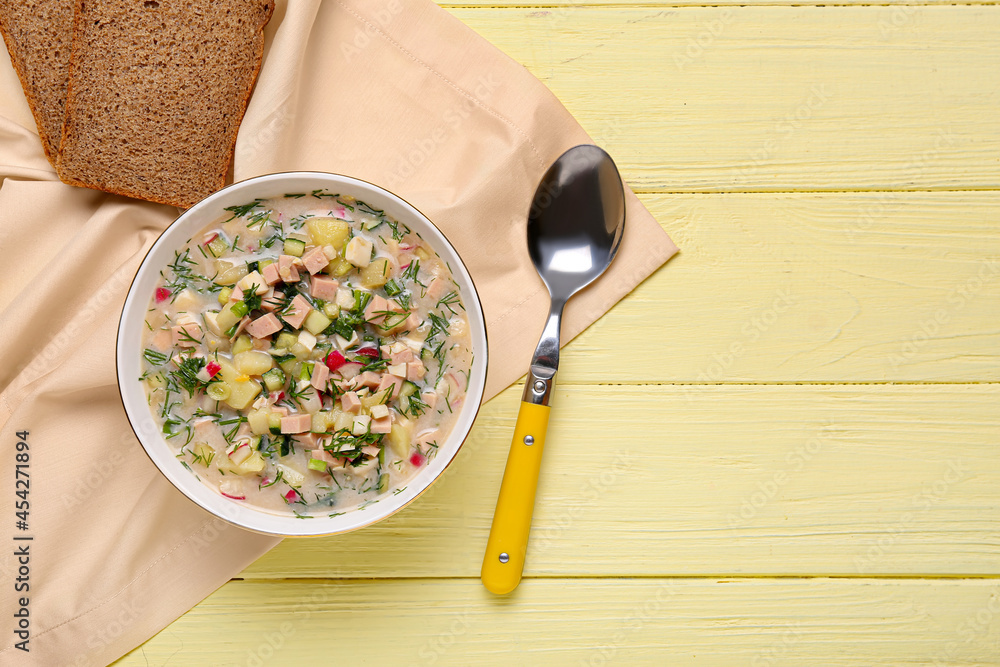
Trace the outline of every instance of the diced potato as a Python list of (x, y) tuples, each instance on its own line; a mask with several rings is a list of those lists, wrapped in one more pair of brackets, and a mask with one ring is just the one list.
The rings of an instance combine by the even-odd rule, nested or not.
[(266, 352), (251, 349), (234, 355), (234, 361), (236, 369), (242, 374), (249, 375), (261, 375), (271, 369), (273, 364), (273, 357)]
[(414, 251), (414, 255), (421, 260), (425, 260), (429, 258), (428, 252), (422, 247), (417, 247)]
[(277, 464), (276, 467), (282, 474), (283, 479), (291, 486), (296, 487), (300, 486), (304, 479), (304, 473), (285, 463)]
[(390, 268), (388, 260), (384, 258), (378, 258), (366, 266), (360, 273), (361, 284), (365, 287), (370, 289), (382, 287), (388, 281)]
[(324, 411), (319, 411), (312, 414), (312, 423), (311, 432), (316, 433), (323, 433), (327, 431), (329, 413)]
[(297, 360), (301, 361), (309, 359), (311, 354), (311, 349), (298, 342), (290, 348), (289, 352), (295, 356)]
[(353, 415), (345, 412), (340, 412), (335, 419), (334, 427), (335, 431), (340, 431), (346, 429), (351, 430), (353, 423)]
[(152, 390), (164, 387), (166, 384), (166, 379), (162, 372), (157, 372), (147, 377), (146, 380), (147, 386)]
[(241, 410), (252, 403), (260, 392), (260, 383), (249, 380), (239, 380), (238, 378), (247, 376), (237, 376), (237, 379), (229, 383), (231, 392), (226, 400), (226, 404), (230, 407), (237, 410)]
[(226, 305), (221, 309), (216, 317), (216, 325), (221, 333), (218, 335), (221, 335), (241, 320), (242, 316), (238, 314), (234, 311), (233, 306), (237, 303), (243, 302), (235, 302)]
[(318, 335), (330, 325), (332, 320), (318, 310), (311, 310), (305, 320), (303, 326), (308, 332), (314, 335)]
[(241, 475), (259, 472), (264, 468), (265, 463), (260, 453), (255, 451), (244, 461), (237, 465), (233, 466), (233, 471)]
[(392, 387), (388, 387), (381, 391), (373, 393), (371, 395), (363, 397), (361, 400), (363, 408), (368, 409), (377, 404), (385, 404), (389, 399)]
[(217, 273), (214, 283), (222, 285), (233, 285), (249, 273), (245, 262), (234, 263), (224, 260), (216, 260), (215, 265)]
[(253, 349), (253, 343), (248, 335), (242, 333), (233, 344), (232, 349), (232, 353), (236, 355), (249, 350)]
[(313, 244), (322, 246), (327, 244), (332, 245), (335, 249), (339, 249), (343, 247), (349, 233), (349, 226), (347, 222), (342, 220), (325, 217), (316, 217), (308, 220), (306, 226), (310, 234)]
[(252, 432), (256, 435), (262, 435), (268, 433), (270, 428), (270, 410), (263, 408), (262, 409), (251, 411), (247, 418)]
[(177, 312), (184, 312), (196, 307), (198, 304), (199, 299), (192, 289), (184, 289), (175, 296), (172, 301), (173, 306)]
[(194, 445), (192, 451), (199, 460), (197, 462), (207, 467), (215, 457), (216, 453), (213, 447), (203, 442), (199, 442)]
[(411, 441), (411, 435), (408, 429), (399, 424), (393, 424), (390, 432), (387, 437), (391, 448), (394, 454), (400, 458), (405, 458), (409, 452)]
[(326, 418), (326, 430), (329, 431), (336, 428), (337, 421), (344, 413), (339, 408), (335, 408), (329, 411), (323, 411)]

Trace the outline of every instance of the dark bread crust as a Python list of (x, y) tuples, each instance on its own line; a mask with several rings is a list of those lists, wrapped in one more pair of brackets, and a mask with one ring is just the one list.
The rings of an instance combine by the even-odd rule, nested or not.
[(18, 76), (37, 126), (43, 149), (48, 160), (55, 166), (65, 111), (75, 0), (0, 0), (0, 32), (7, 47), (12, 64)]
[(225, 185), (241, 121), (246, 110), (263, 55), (263, 31), (275, 8), (272, 0), (77, 0), (65, 119), (56, 170), (65, 183), (186, 208)]

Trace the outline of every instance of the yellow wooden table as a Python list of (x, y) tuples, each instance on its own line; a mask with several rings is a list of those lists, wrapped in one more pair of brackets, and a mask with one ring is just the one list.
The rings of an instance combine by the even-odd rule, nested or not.
[(506, 600), (493, 597), (479, 584), (479, 569), (521, 389), (512, 387), (485, 406), (470, 440), (439, 483), (404, 512), (359, 533), (326, 539), (287, 541), (117, 664), (124, 665), (509, 665), (702, 664), (799, 665), (1000, 664), (1000, 52), (1000, 7), (995, 4), (798, 6), (798, 0), (762, 0), (751, 6), (701, 6), (696, 2), (531, 6), (512, 0), (512, 6), (453, 6), (448, 9), (543, 79), (618, 162), (624, 176), (683, 250), (679, 255), (564, 350), (524, 581)]

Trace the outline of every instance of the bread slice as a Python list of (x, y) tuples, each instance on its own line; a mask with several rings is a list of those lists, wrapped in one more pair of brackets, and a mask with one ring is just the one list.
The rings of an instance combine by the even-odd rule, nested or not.
[(35, 120), (46, 157), (54, 164), (58, 152), (65, 112), (66, 95), (71, 48), (75, 0), (0, 0), (0, 30)]
[(78, 0), (75, 14), (73, 48), (65, 118), (57, 168), (63, 182), (185, 208), (225, 185), (237, 135), (262, 60), (263, 30), (274, 9), (274, 0)]

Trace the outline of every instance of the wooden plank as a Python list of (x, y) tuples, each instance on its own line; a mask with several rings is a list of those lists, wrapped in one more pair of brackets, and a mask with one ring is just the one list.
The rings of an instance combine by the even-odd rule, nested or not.
[(635, 665), (776, 664), (837, 666), (921, 664), (997, 664), (1000, 617), (1000, 588), (997, 581), (824, 580), (657, 580), (526, 580), (511, 598), (493, 598), (476, 579), (439, 581), (401, 580), (374, 582), (231, 582), (116, 664), (121, 667), (158, 665), (371, 664), (400, 665), (603, 665), (611, 663)]
[(1000, 192), (880, 193), (676, 195), (644, 195), (642, 199), (680, 247), (682, 252), (568, 346), (561, 360), (560, 381), (588, 383), (651, 382), (915, 382), (924, 381), (971, 382), (1000, 380), (1000, 237)]
[(1000, 6), (921, 6), (898, 18), (898, 6), (818, 7), (592, 8), (569, 6), (550, 12), (534, 9), (453, 9), (453, 13), (543, 80), (599, 142), (618, 158), (625, 178), (640, 191), (745, 191), (978, 189), (1000, 187), (1000, 77), (995, 76), (1000, 66)]
[[(526, 568), (527, 576), (766, 574), (912, 574), (1000, 574), (1000, 460), (996, 455), (1000, 438), (999, 385), (879, 386), (563, 386), (556, 393)], [(385, 521), (355, 533), (319, 539), (287, 540), (242, 573), (245, 578), (477, 577), (520, 395), (514, 387), (484, 407), (472, 436), (442, 479), (410, 507)]]

